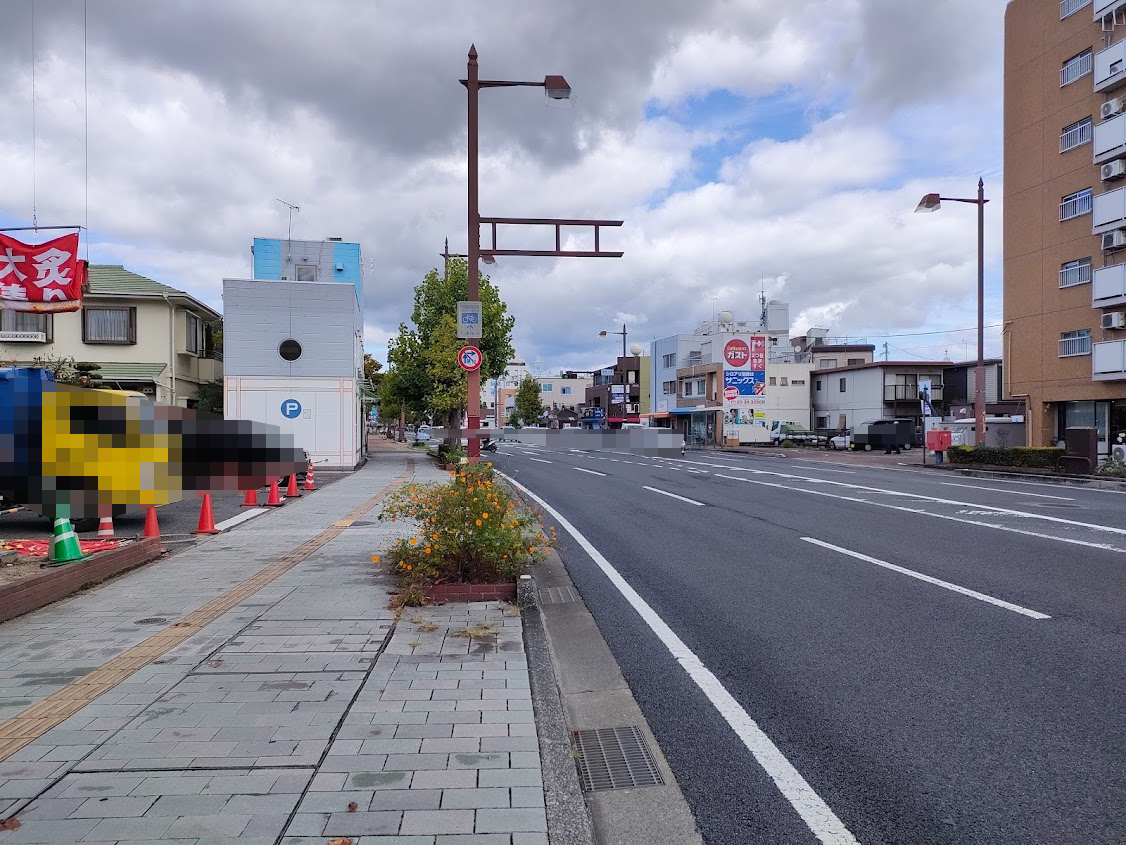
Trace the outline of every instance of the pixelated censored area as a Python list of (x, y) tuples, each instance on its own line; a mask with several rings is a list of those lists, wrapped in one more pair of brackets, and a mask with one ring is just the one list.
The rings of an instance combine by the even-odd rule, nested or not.
[(0, 496), (50, 517), (94, 518), (191, 498), (210, 491), (254, 489), (307, 467), (305, 455), (280, 428), (257, 422), (219, 419), (183, 408), (159, 405), (144, 397), (61, 385), (38, 378), (10, 377), (0, 381)]

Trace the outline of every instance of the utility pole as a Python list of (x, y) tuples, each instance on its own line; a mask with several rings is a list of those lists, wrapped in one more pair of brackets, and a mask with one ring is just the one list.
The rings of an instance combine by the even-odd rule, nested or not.
[(884, 361), (887, 362), (889, 358), (889, 353), (888, 349), (889, 345), (886, 341), (883, 344)]

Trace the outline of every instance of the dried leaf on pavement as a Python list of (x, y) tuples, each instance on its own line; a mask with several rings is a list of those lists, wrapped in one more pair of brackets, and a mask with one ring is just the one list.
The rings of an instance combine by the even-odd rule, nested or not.
[(21, 822), (14, 816), (0, 822), (0, 830), (18, 830), (21, 826)]
[(356, 812), (358, 809), (358, 802), (350, 802), (347, 808), (349, 812)]
[(352, 840), (349, 838), (335, 838), (328, 841), (327, 845), (352, 845)]

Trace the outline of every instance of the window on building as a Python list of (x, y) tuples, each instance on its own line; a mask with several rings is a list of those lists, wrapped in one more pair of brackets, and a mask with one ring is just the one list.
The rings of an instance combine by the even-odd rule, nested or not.
[(1092, 259), (1088, 257), (1067, 262), (1061, 265), (1059, 273), (1059, 288), (1065, 288), (1090, 283), (1092, 270)]
[(1059, 218), (1061, 222), (1091, 213), (1092, 207), (1092, 188), (1087, 188), (1061, 198)]
[(847, 358), (846, 362), (848, 366), (853, 366), (862, 365), (866, 363), (864, 358)]
[(776, 377), (768, 377), (768, 386), (775, 386), (776, 384)]
[(572, 386), (561, 386), (561, 391), (560, 389), (561, 394), (568, 395), (572, 394)]
[(833, 368), (837, 367), (837, 359), (831, 358), (822, 358), (818, 363), (819, 368), (826, 369)]
[(663, 395), (675, 395), (676, 391), (676, 381), (667, 381), (662, 383), (662, 391)]
[(190, 313), (186, 313), (186, 348), (189, 354), (198, 354), (200, 348), (199, 344), (201, 328), (201, 320), (194, 314)]
[(822, 380), (820, 379), (816, 379), (815, 382), (815, 390), (817, 391), (821, 391), (822, 389)]
[(843, 377), (839, 379), (839, 392), (846, 392), (846, 378)]
[(829, 429), (829, 416), (816, 416), (815, 427), (820, 430)]
[(1091, 73), (1093, 68), (1092, 49), (1088, 49), (1064, 62), (1060, 72), (1060, 88), (1065, 86)]
[(316, 266), (307, 264), (299, 264), (295, 266), (295, 279), (298, 281), (305, 281), (312, 282), (316, 281)]
[(1060, 0), (1060, 19), (1062, 20), (1070, 16), (1091, 3), (1093, 0)]
[(676, 353), (664, 354), (662, 360), (662, 364), (663, 368), (671, 368), (676, 366)]
[(1086, 329), (1062, 333), (1059, 342), (1059, 357), (1069, 357), (1091, 355), (1091, 331)]
[(701, 396), (706, 396), (706, 379), (697, 379), (696, 384), (696, 395)]
[(82, 339), (84, 343), (95, 344), (136, 344), (136, 307), (107, 308), (103, 307), (84, 307), (82, 311), (83, 319)]
[(789, 382), (788, 377), (780, 377), (780, 386), (788, 386)]
[(7, 332), (32, 332), (44, 334), (44, 342), (53, 342), (53, 314), (38, 314), (4, 309), (0, 309), (0, 331)]
[(543, 383), (541, 386), (541, 392), (552, 392), (552, 383)]
[(683, 395), (686, 397), (691, 397), (693, 394), (693, 382), (687, 379), (683, 384)]
[(1080, 146), (1091, 142), (1093, 136), (1092, 117), (1087, 117), (1082, 120), (1064, 127), (1060, 136), (1060, 152), (1064, 153)]
[(806, 382), (806, 379), (792, 379), (790, 383), (793, 386), (805, 386)]

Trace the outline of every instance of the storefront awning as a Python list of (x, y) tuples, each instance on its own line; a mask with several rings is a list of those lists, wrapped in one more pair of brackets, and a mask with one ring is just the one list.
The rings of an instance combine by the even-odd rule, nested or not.
[(669, 414), (678, 416), (689, 415), (695, 413), (713, 413), (723, 411), (722, 407), (681, 407), (679, 408), (670, 409)]

